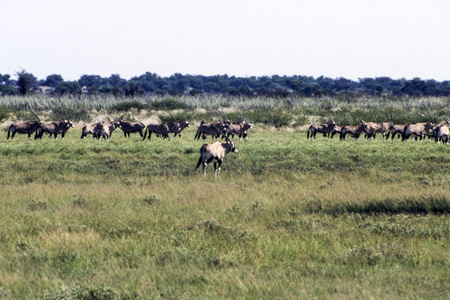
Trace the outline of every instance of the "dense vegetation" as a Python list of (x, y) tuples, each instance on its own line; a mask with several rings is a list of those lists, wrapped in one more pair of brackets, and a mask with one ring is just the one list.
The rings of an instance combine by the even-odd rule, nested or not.
[(189, 95), (193, 96), (208, 94), (253, 97), (258, 96), (284, 98), (291, 96), (311, 97), (344, 95), (359, 96), (375, 96), (386, 95), (398, 97), (450, 96), (450, 81), (439, 82), (431, 79), (423, 80), (419, 78), (407, 79), (392, 79), (388, 77), (364, 78), (355, 81), (344, 78), (330, 78), (322, 76), (317, 78), (299, 75), (293, 76), (263, 76), (239, 77), (224, 75), (211, 76), (174, 74), (168, 77), (162, 77), (150, 72), (132, 78), (128, 80), (121, 78), (119, 74), (114, 74), (109, 77), (103, 77), (96, 75), (83, 75), (76, 81), (65, 81), (61, 75), (56, 74), (50, 75), (45, 79), (38, 79), (31, 74), (23, 70), (16, 74), (17, 80), (13, 79), (10, 74), (0, 75), (0, 95), (12, 95), (17, 94), (24, 95), (44, 90), (46, 94), (60, 95), (67, 94), (76, 95), (80, 94), (126, 96), (133, 97), (146, 94), (155, 95)]

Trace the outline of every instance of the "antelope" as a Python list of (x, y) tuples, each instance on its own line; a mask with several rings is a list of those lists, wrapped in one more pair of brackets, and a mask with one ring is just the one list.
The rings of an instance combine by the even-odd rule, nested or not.
[(367, 127), (366, 123), (361, 119), (359, 119), (363, 122), (356, 125), (350, 126), (352, 125), (347, 125), (342, 127), (340, 135), (340, 140), (345, 140), (345, 136), (348, 134), (355, 138), (356, 142), (359, 138), (359, 137), (361, 134)]
[(202, 120), (201, 123), (198, 129), (194, 138), (195, 139), (199, 140), (200, 136), (204, 140), (206, 140), (206, 135), (211, 135), (213, 140), (215, 139), (214, 138), (218, 139), (222, 133), (223, 134), (226, 130), (227, 125), (224, 121), (212, 123), (206, 123)]
[(94, 135), (94, 131), (97, 125), (102, 123), (100, 122), (96, 122), (98, 123), (93, 123), (83, 126), (81, 135), (81, 139), (85, 139), (88, 134), (93, 134), (95, 139), (96, 136)]
[(203, 144), (200, 150), (200, 157), (196, 166), (195, 171), (201, 164), (202, 166), (204, 175), (206, 178), (206, 170), (207, 166), (210, 162), (214, 161), (215, 176), (220, 175), (220, 169), (226, 154), (230, 152), (238, 153), (238, 151), (233, 143), (227, 137), (226, 141), (221, 142), (217, 141), (212, 144)]
[[(142, 139), (144, 141), (147, 136), (147, 132), (148, 134), (148, 139), (151, 140), (151, 136), (153, 132), (157, 135), (161, 135), (164, 139), (166, 138), (170, 139), (169, 135), (170, 131), (169, 125), (167, 123), (163, 123), (161, 124), (151, 124), (147, 125), (145, 132), (145, 134)], [(179, 125), (176, 123), (172, 123), (175, 127), (175, 128), (176, 133), (179, 129)]]
[(438, 126), (434, 128), (433, 132), (435, 139), (436, 143), (438, 143), (438, 144), (442, 141), (443, 143), (448, 144), (449, 140), (450, 130), (450, 124), (446, 123), (443, 124)]
[(186, 119), (185, 121), (172, 123), (169, 123), (169, 131), (170, 133), (174, 133), (174, 137), (179, 136), (179, 138), (182, 138), (181, 132), (186, 128), (189, 128), (190, 126), (189, 122)]
[(11, 124), (8, 130), (7, 138), (8, 140), (11, 136), (11, 139), (13, 139), (16, 133), (21, 134), (28, 134), (28, 138), (30, 138), (33, 133), (35, 133), (41, 122), (38, 116), (33, 112), (32, 112), (36, 117), (39, 121), (28, 121), (21, 123), (15, 123)]
[(404, 129), (407, 124), (402, 124), (396, 125), (392, 123), (389, 129), (391, 134), (392, 134), (391, 139), (392, 140), (394, 139), (395, 135), (399, 134), (398, 135), (398, 137), (399, 139), (402, 135), (403, 137)]
[(102, 138), (105, 139), (110, 140), (112, 133), (116, 128), (121, 126), (119, 121), (109, 121), (109, 122), (105, 124), (101, 122), (102, 123), (97, 123), (96, 127), (94, 129), (93, 136), (99, 140)]
[(336, 126), (328, 133), (328, 137), (331, 138), (333, 138), (337, 133), (341, 134), (342, 127), (340, 126)]
[(413, 134), (416, 138), (419, 137), (420, 141), (422, 141), (424, 136), (427, 135), (431, 135), (431, 132), (435, 126), (429, 122), (426, 123), (422, 122), (424, 123), (419, 123), (409, 124), (405, 125), (404, 130), (402, 137), (402, 141), (407, 141)]
[(128, 133), (128, 138), (130, 138), (130, 133), (140, 132), (139, 133), (142, 138), (143, 136), (143, 132), (145, 128), (145, 125), (142, 123), (134, 123), (129, 121), (125, 121), (124, 122), (123, 117), (122, 115), (119, 119), (119, 126), (123, 132), (126, 138)]
[(325, 138), (332, 130), (336, 125), (334, 121), (331, 118), (327, 123), (321, 124), (311, 124), (307, 132), (307, 139), (311, 138), (309, 137), (316, 139), (316, 134), (317, 132), (322, 133)]
[(62, 119), (63, 120), (54, 122), (42, 123), (40, 125), (36, 131), (35, 135), (35, 139), (40, 138), (38, 139), (42, 139), (42, 135), (45, 133), (49, 133), (49, 138), (51, 138), (53, 134), (55, 139), (56, 139), (58, 134), (61, 134), (63, 139), (65, 134), (68, 129), (72, 127), (73, 129), (73, 124), (69, 119), (67, 116), (63, 116), (63, 115), (57, 112), (62, 118)]
[(245, 121), (232, 123), (227, 126), (226, 129), (227, 137), (228, 139), (231, 134), (233, 140), (235, 134), (239, 136), (239, 139), (244, 138), (244, 139), (248, 139), (247, 134), (247, 130), (251, 130), (253, 128), (252, 127), (251, 123), (246, 120)]

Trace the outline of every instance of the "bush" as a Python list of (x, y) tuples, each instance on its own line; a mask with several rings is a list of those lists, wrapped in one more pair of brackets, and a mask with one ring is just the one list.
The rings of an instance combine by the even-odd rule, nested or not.
[(121, 102), (111, 105), (110, 109), (112, 110), (119, 111), (128, 111), (134, 108), (134, 109), (141, 110), (147, 108), (144, 104), (137, 100), (132, 100), (134, 101), (127, 101)]
[(167, 111), (179, 109), (185, 109), (189, 108), (188, 105), (180, 101), (173, 98), (166, 98), (161, 100), (152, 102), (150, 105), (150, 108), (156, 110), (163, 110)]
[(0, 106), (0, 122), (1, 122), (9, 117), (10, 112), (10, 108), (9, 110), (8, 108), (4, 106)]
[(248, 113), (248, 117), (251, 122), (257, 123), (261, 123), (274, 126), (278, 128), (285, 126), (288, 126), (293, 119), (293, 115), (285, 112), (281, 110), (256, 110)]

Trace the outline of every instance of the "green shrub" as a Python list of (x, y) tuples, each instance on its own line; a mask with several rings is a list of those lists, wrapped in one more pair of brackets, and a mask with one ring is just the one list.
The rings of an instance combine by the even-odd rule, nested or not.
[(147, 106), (137, 100), (132, 100), (134, 101), (127, 101), (121, 102), (111, 105), (110, 109), (116, 111), (128, 111), (134, 108), (134, 109), (141, 110), (147, 108)]
[(262, 123), (268, 125), (274, 126), (278, 128), (285, 126), (288, 126), (293, 119), (293, 115), (285, 112), (281, 110), (255, 110), (248, 113), (248, 117), (252, 123)]
[(8, 118), (11, 111), (10, 110), (10, 109), (4, 106), (0, 106), (0, 122)]
[(150, 103), (150, 108), (156, 110), (164, 110), (166, 111), (180, 109), (187, 109), (188, 105), (176, 99), (172, 98), (166, 98), (161, 100)]

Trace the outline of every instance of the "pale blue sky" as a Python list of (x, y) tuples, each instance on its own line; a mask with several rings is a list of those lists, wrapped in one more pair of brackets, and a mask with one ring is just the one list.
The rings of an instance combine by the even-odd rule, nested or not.
[(202, 75), (228, 74), (237, 76), (294, 75), (358, 78), (388, 76), (394, 79), (419, 77), (423, 79), (450, 80), (450, 1), (446, 0), (296, 0), (162, 0), (158, 1), (144, 0), (0, 0), (0, 73), (12, 75), (23, 68), (42, 80), (52, 74), (61, 74), (65, 80), (77, 80), (82, 74), (93, 74), (108, 77), (112, 74), (119, 74), (126, 79), (143, 74), (147, 71), (163, 76), (169, 76), (175, 73)]

